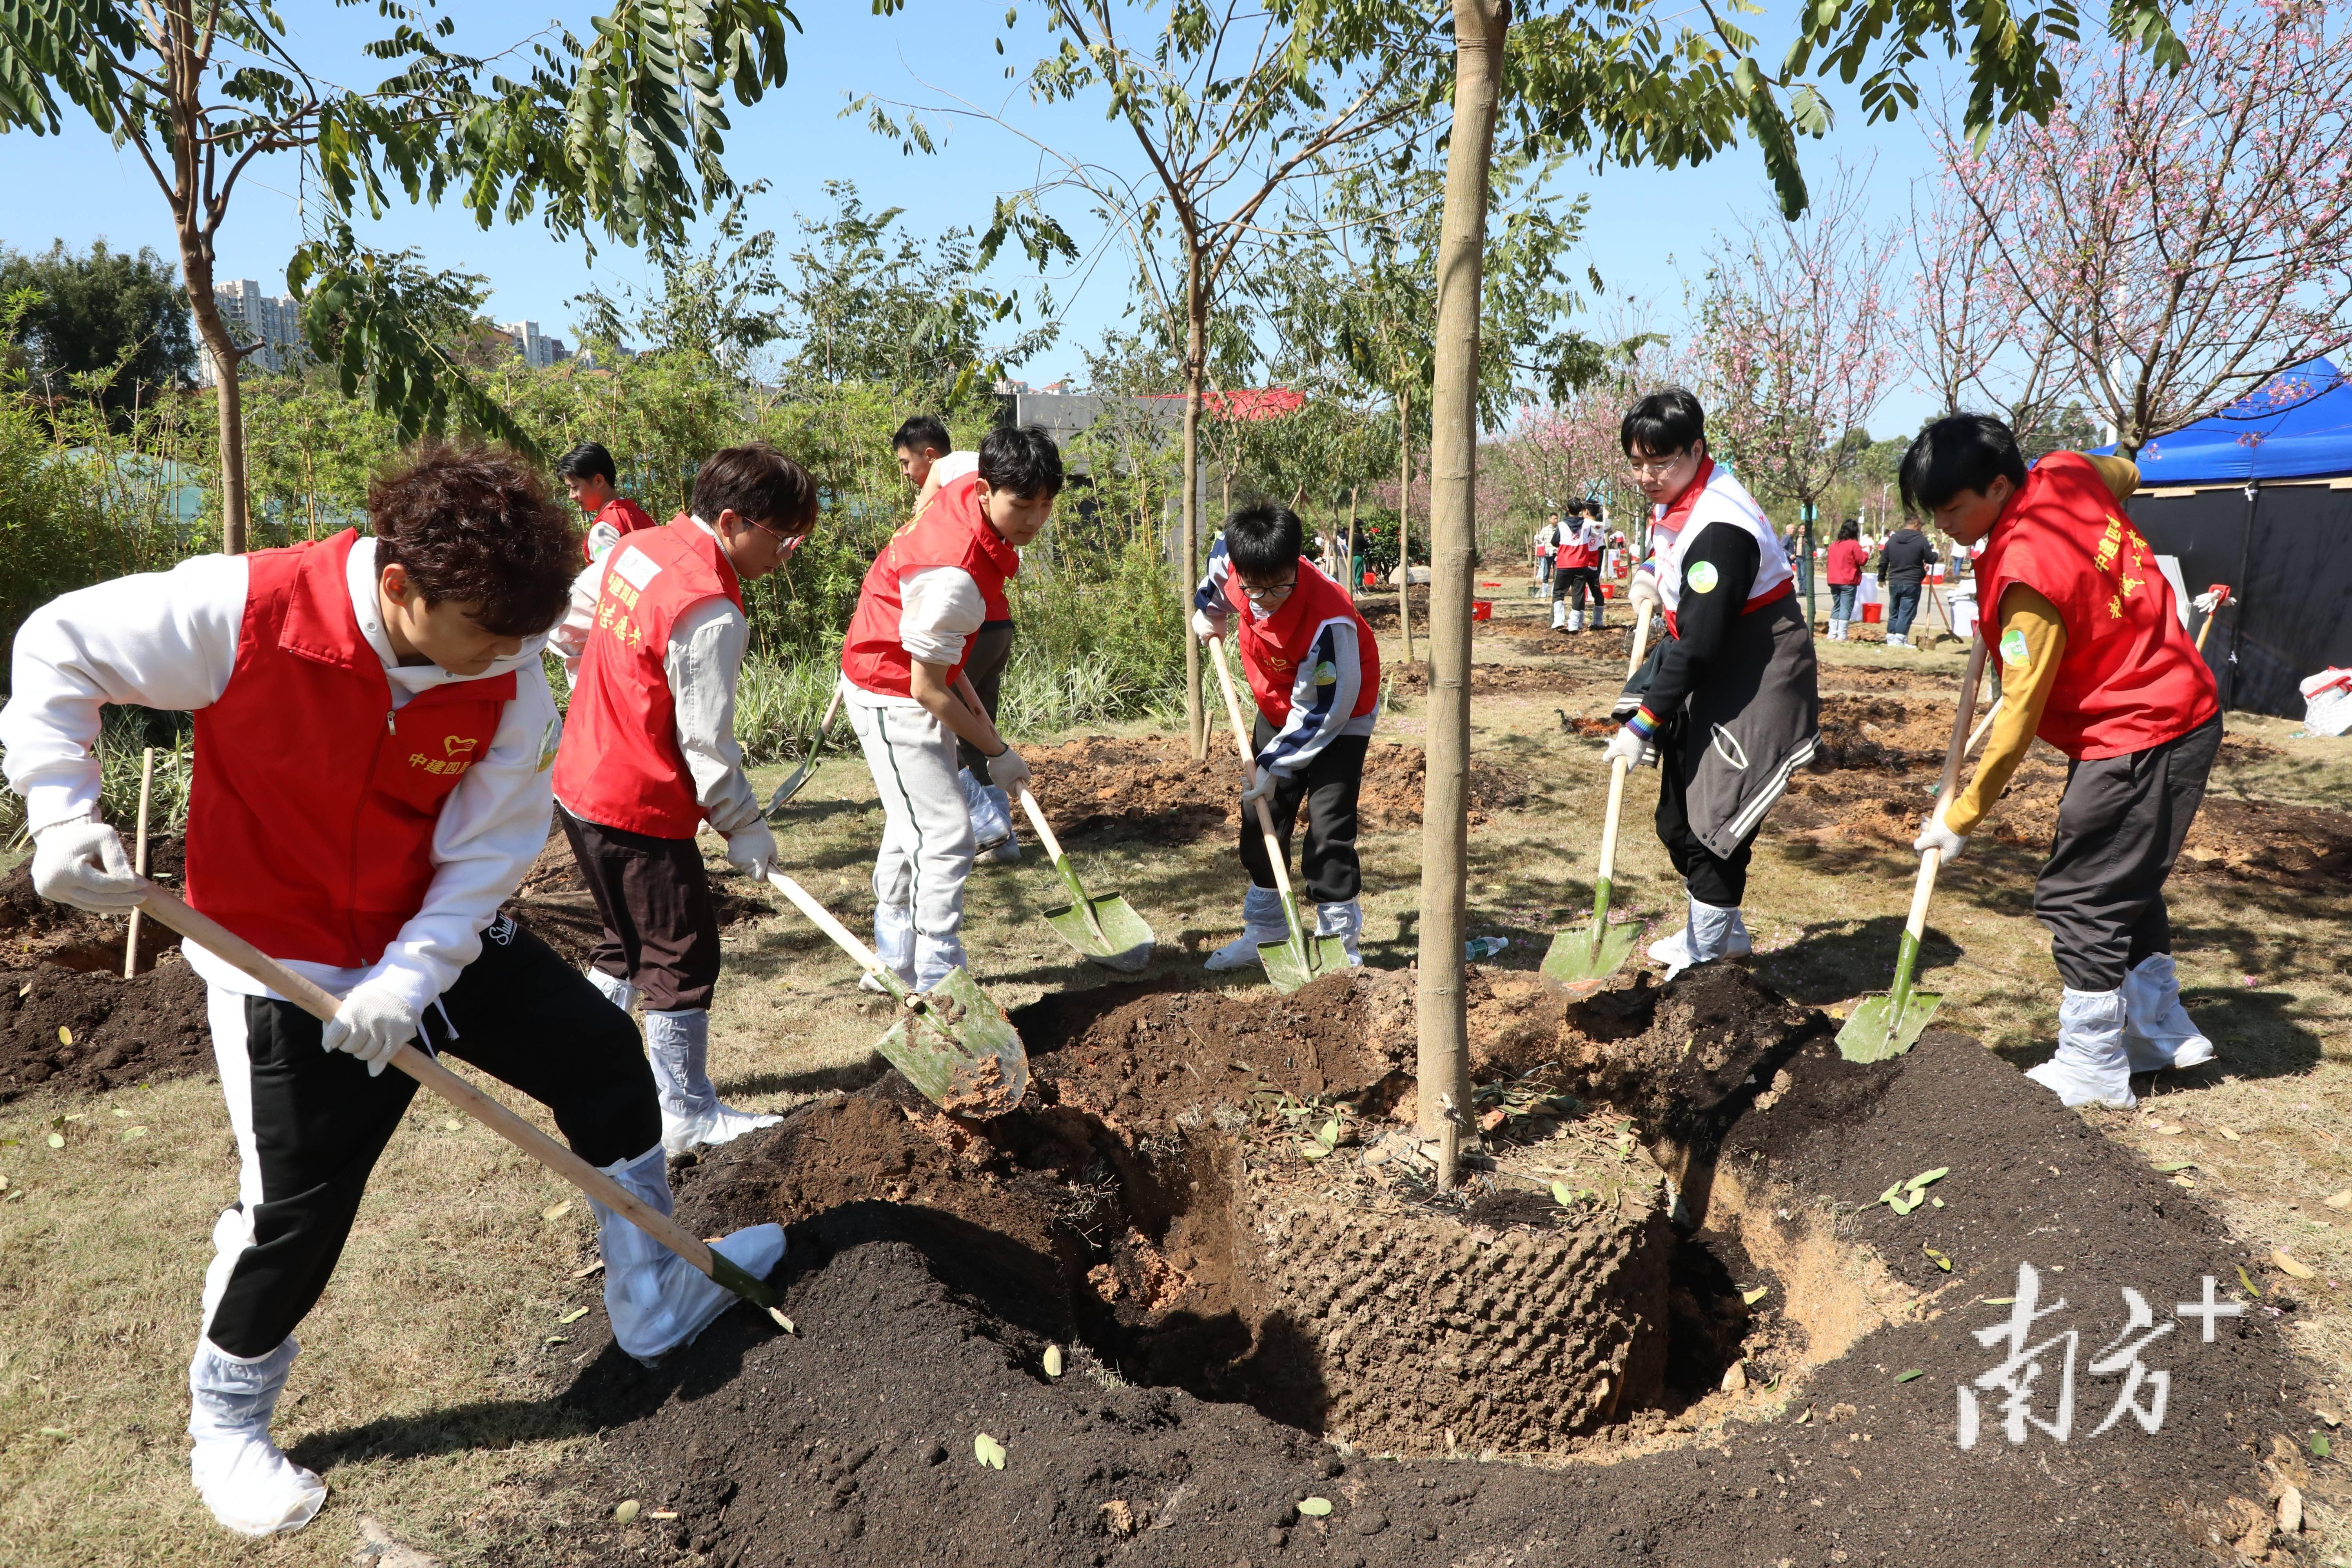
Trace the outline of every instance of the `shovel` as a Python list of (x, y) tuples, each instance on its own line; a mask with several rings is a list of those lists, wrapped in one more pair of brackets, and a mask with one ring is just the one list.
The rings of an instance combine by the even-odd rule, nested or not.
[[(1912, 988), (1926, 918), (1940, 861), (1940, 851), (1931, 848), (1923, 852), (1890, 992), (1861, 1000), (1836, 1038), (1842, 1057), (1858, 1062), (1878, 1062), (1904, 1053), (1916, 1041), (1942, 1000), (1940, 994), (1916, 993)], [(1979, 637), (1973, 639), (1968, 674), (1957, 709), (1943, 772), (1934, 797), (1940, 802), (1951, 799), (1969, 738), (1976, 694), (1987, 657), (1986, 644)]]
[[(787, 1332), (795, 1331), (780, 1309), (778, 1293), (768, 1282), (753, 1278), (530, 1121), (465, 1080), (410, 1043), (394, 1053), (389, 1065), (487, 1126), (574, 1186), (593, 1202), (616, 1212), (717, 1283), (762, 1309)], [(331, 994), (167, 892), (151, 884), (139, 907), (147, 914), (326, 1023), (336, 1016), (341, 1003)]]
[[(1280, 992), (1296, 991), (1320, 975), (1344, 971), (1349, 967), (1344, 937), (1310, 937), (1306, 931), (1288, 879), (1285, 858), (1264, 796), (1255, 802), (1284, 912), (1288, 936), (1281, 942), (1260, 944), (1256, 950), (1270, 982)], [(1223, 692), (1239, 753), (1255, 784), (1256, 765), (1219, 637), (1210, 637), (1209, 647)]]
[[(1610, 928), (1607, 919), (1612, 896), (1613, 860), (1624, 790), (1631, 766), (1621, 758), (1613, 760), (1596, 879), (1594, 912), (1589, 931), (1561, 931), (1554, 937), (1541, 966), (1541, 973), (1550, 979), (1589, 990), (1615, 972), (1633, 954), (1639, 940), (1640, 925), (1630, 923)], [(1651, 622), (1645, 606), (1634, 632), (1628, 679), (1643, 662)]]
[(1082, 957), (1124, 973), (1140, 973), (1152, 956), (1156, 938), (1148, 924), (1119, 893), (1090, 898), (1055, 837), (1031, 790), (1024, 785), (1020, 792), (1021, 805), (1073, 899), (1071, 906), (1045, 911), (1046, 922)]
[(950, 1114), (983, 1119), (1013, 1110), (1025, 1093), (1029, 1068), (1023, 1041), (1003, 1009), (991, 1001), (962, 967), (953, 969), (924, 993), (915, 994), (870, 950), (789, 876), (772, 870), (767, 879), (898, 1002), (903, 1013), (877, 1046), (878, 1052), (919, 1090)]
[(803, 763), (778, 786), (763, 810), (763, 816), (771, 816), (796, 794), (815, 771), (834, 719), (843, 700), (844, 688), (837, 683), (833, 697), (807, 746)]

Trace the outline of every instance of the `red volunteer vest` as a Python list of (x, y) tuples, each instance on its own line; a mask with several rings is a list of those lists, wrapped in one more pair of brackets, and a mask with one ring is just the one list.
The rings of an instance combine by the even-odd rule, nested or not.
[(2013, 583), (2032, 587), (2058, 608), (2067, 641), (2037, 733), (2069, 757), (2085, 761), (2126, 755), (2179, 738), (2219, 713), (2217, 684), (2179, 621), (2172, 593), (2146, 541), (2134, 530), (2095, 468), (2078, 453), (2060, 451), (2042, 457), (1997, 522), (1976, 565), (1981, 636), (1997, 644), (2000, 595)]
[(553, 792), (572, 815), (603, 826), (667, 839), (691, 839), (703, 821), (703, 809), (677, 740), (676, 702), (664, 661), (671, 631), (679, 616), (709, 599), (720, 596), (743, 608), (738, 579), (714, 537), (683, 514), (662, 528), (630, 534), (607, 554), (600, 584), (596, 617), (581, 658), (554, 771)]
[(1345, 617), (1355, 624), (1363, 668), (1361, 688), (1350, 718), (1372, 712), (1380, 699), (1380, 659), (1372, 635), (1343, 588), (1303, 556), (1299, 560), (1296, 589), (1274, 615), (1260, 621), (1250, 611), (1238, 574), (1228, 571), (1223, 594), (1234, 613), (1235, 639), (1245, 675), (1260, 711), (1269, 723), (1279, 728), (1290, 716), (1293, 684), (1299, 662), (1307, 657), (1320, 628), (1330, 620)]
[[(849, 680), (862, 689), (880, 695), (910, 696), (911, 658), (899, 640), (902, 576), (929, 567), (954, 567), (969, 573), (981, 591), (988, 620), (1011, 617), (1003, 584), (1018, 574), (1019, 552), (998, 534), (983, 517), (976, 493), (977, 475), (966, 475), (940, 489), (923, 511), (887, 542), (867, 572), (844, 646), (841, 667)], [(972, 645), (967, 637), (963, 654), (949, 675), (950, 682), (962, 672)]]
[(474, 760), (487, 753), (517, 682), (513, 673), (428, 689), (394, 712), (383, 663), (360, 632), (344, 576), (357, 531), (349, 529), (329, 540), (253, 552), (233, 675), (219, 700), (194, 712), (195, 756), (185, 845), (188, 902), (274, 957), (352, 968), (372, 965), (422, 905), (436, 872), (429, 852), (442, 804)]
[[(624, 538), (635, 532), (654, 528), (655, 522), (640, 505), (629, 498), (618, 496), (604, 504), (590, 521), (590, 529), (600, 523), (609, 526)], [(583, 558), (591, 560), (589, 540), (583, 538)]]
[(1559, 569), (1581, 570), (1599, 566), (1599, 549), (1583, 542), (1583, 536), (1580, 531), (1563, 539), (1555, 552), (1555, 564)]

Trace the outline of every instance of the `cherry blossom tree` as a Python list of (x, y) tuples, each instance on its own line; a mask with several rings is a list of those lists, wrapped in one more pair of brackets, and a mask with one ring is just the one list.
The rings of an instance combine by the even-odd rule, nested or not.
[(2058, 60), (2067, 90), (2044, 124), (2020, 117), (1980, 141), (1947, 125), (1940, 135), (1943, 164), (1982, 241), (1954, 236), (1958, 250), (1990, 260), (1977, 303), (1996, 322), (2049, 337), (2058, 353), (2057, 379), (2081, 393), (2112, 427), (2125, 454), (2234, 403), (2278, 372), (2352, 343), (2352, 17), (2320, 0), (2263, 0), (2252, 5), (2201, 0), (2184, 28), (2187, 65), (2170, 71), (2132, 47), (2068, 47)]
[[(1916, 384), (1935, 395), (1939, 416), (1972, 410), (1996, 413), (2031, 451), (2047, 445), (2070, 401), (2080, 395), (2072, 385), (2064, 344), (2047, 321), (2036, 315), (2020, 319), (2010, 311), (1995, 240), (1955, 181), (1946, 176), (1937, 181), (1931, 205), (1923, 213), (1915, 202), (1911, 218), (1912, 290), (1907, 327), (1897, 341)], [(1988, 170), (1986, 190), (1999, 174)]]

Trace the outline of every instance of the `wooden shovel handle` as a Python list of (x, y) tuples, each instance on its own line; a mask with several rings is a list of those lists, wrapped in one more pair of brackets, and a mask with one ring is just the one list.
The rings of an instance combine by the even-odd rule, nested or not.
[[(1237, 750), (1253, 786), (1257, 781), (1257, 767), (1219, 637), (1211, 637), (1208, 645), (1223, 693)], [(1266, 844), (1268, 858), (1293, 934), (1303, 935), (1303, 919), (1297, 910), (1281, 847), (1265, 799), (1261, 795), (1254, 802)]]
[(1980, 636), (1972, 638), (1967, 675), (1956, 710), (1937, 798), (1939, 803), (1948, 802), (1958, 784), (1959, 768), (1969, 746), (1976, 700), (1989, 652)]
[(1051, 860), (1059, 861), (1063, 858), (1063, 851), (1039, 805), (1029, 787), (1025, 784), (1019, 792), (1019, 799), (1024, 813)]
[[(401, 1047), (389, 1064), (485, 1124), (597, 1203), (618, 1213), (708, 1276), (715, 1271), (709, 1247), (533, 1124), (453, 1073), (411, 1044)], [(332, 1020), (341, 1006), (337, 997), (152, 883), (140, 907), (156, 920), (323, 1021)]]
[(771, 885), (782, 894), (866, 972), (878, 974), (889, 973), (877, 953), (839, 921), (835, 917), (787, 874), (771, 869), (768, 879)]

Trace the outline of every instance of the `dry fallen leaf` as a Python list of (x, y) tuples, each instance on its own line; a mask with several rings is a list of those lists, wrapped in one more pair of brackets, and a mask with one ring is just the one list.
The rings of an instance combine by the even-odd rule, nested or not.
[(66, 1141), (61, 1133), (52, 1132), (47, 1135), (46, 1142), (48, 1147), (54, 1150), (65, 1148)]
[(1752, 1307), (1766, 1297), (1769, 1293), (1769, 1287), (1759, 1287), (1743, 1291), (1743, 1303)]
[(1300, 1500), (1297, 1505), (1297, 1512), (1304, 1517), (1314, 1518), (1324, 1518), (1329, 1516), (1333, 1510), (1333, 1505), (1329, 1500), (1318, 1496), (1310, 1496)]
[(595, 1261), (572, 1272), (570, 1278), (573, 1279), (583, 1279), (600, 1271), (604, 1268), (604, 1259), (600, 1258)]
[(561, 1218), (570, 1211), (572, 1205), (570, 1200), (564, 1200), (548, 1207), (542, 1211), (542, 1218), (551, 1221)]
[(2308, 1279), (2315, 1278), (2315, 1271), (2309, 1266), (2303, 1263), (2283, 1249), (2277, 1249), (2271, 1255), (2273, 1264), (2291, 1277), (2300, 1279)]
[(1002, 1444), (985, 1432), (977, 1435), (974, 1441), (974, 1450), (977, 1462), (985, 1467), (1002, 1471), (1005, 1467), (1006, 1451)]
[(2226, 1140), (2232, 1142), (2241, 1141), (2238, 1133), (2229, 1127), (2216, 1124), (2214, 1130)]
[(59, 1043), (64, 1046), (70, 1047), (73, 1043), (73, 1034), (68, 1026), (60, 1026), (57, 1032)]
[(616, 1507), (614, 1517), (617, 1522), (625, 1525), (634, 1521), (638, 1515), (640, 1505), (638, 1500), (631, 1499), (625, 1500)]
[(1063, 1374), (1065, 1363), (1060, 1346), (1048, 1344), (1042, 1358), (1043, 1369), (1048, 1377), (1058, 1378)]
[(148, 1135), (149, 1129), (142, 1125), (134, 1125), (124, 1130), (124, 1136), (126, 1140), (142, 1138)]
[(568, 1324), (575, 1321), (585, 1316), (590, 1309), (585, 1306), (580, 1306), (560, 1315), (557, 1321), (560, 1324)]
[(2330, 1195), (2324, 1201), (2326, 1206), (2341, 1210), (2352, 1209), (2352, 1188), (2348, 1188)]
[(443, 1131), (455, 1132), (461, 1130), (462, 1124), (457, 1119), (444, 1119), (439, 1125)]
[(650, 1520), (666, 1521), (674, 1521), (680, 1517), (679, 1513), (675, 1510), (649, 1510), (645, 1517)]

